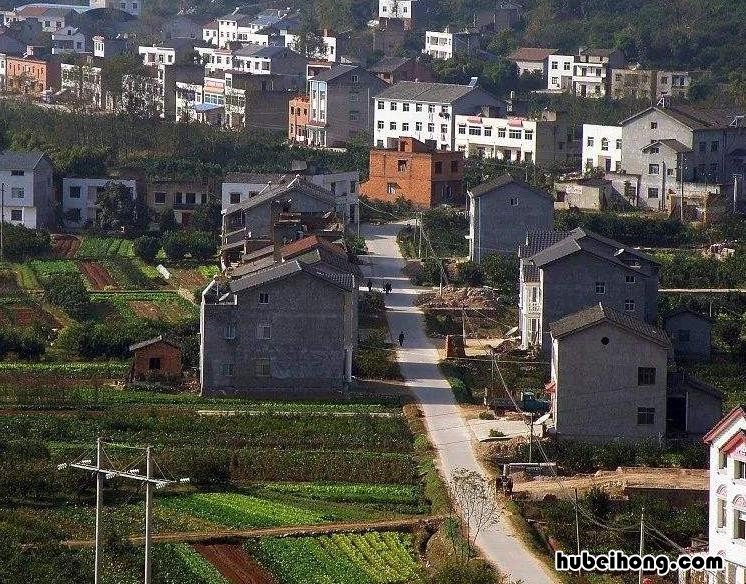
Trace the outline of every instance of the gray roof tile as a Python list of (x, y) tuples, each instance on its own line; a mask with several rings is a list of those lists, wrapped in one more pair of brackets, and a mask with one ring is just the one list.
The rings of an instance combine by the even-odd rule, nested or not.
[(34, 170), (44, 156), (44, 152), (38, 151), (25, 152), (15, 151), (4, 151), (0, 153), (0, 170)]
[(474, 91), (479, 91), (496, 101), (494, 98), (479, 88), (466, 85), (449, 84), (441, 83), (429, 83), (409, 81), (401, 81), (385, 89), (375, 97), (382, 99), (404, 100), (411, 101), (418, 101), (434, 103), (451, 103), (460, 99)]
[(499, 190), (506, 186), (513, 184), (526, 188), (538, 195), (553, 200), (553, 198), (549, 193), (533, 187), (529, 184), (523, 181), (514, 178), (509, 174), (505, 174), (490, 181), (485, 182), (473, 188), (468, 192), (474, 197), (479, 197), (488, 193), (494, 192)]

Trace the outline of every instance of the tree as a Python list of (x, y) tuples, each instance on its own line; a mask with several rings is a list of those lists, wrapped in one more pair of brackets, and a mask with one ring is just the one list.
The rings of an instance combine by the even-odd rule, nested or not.
[(216, 232), (220, 230), (222, 225), (221, 204), (216, 198), (211, 198), (205, 203), (203, 203), (196, 208), (192, 216), (189, 224), (192, 229), (199, 231), (211, 231)]
[(491, 254), (482, 258), (480, 265), (483, 281), (485, 285), (495, 288), (499, 294), (511, 295), (518, 293), (519, 265), (517, 254)]
[(136, 55), (127, 54), (123, 54), (106, 59), (102, 65), (101, 76), (102, 91), (111, 95), (114, 105), (116, 111), (122, 102), (124, 83), (124, 77), (127, 75), (137, 75), (142, 73), (144, 69), (143, 61)]
[(95, 221), (97, 227), (104, 230), (125, 230), (138, 221), (137, 212), (137, 207), (134, 196), (130, 189), (120, 182), (108, 182), (105, 186), (103, 191), (97, 195), (96, 203), (99, 208)]
[(184, 232), (171, 231), (165, 234), (163, 238), (163, 248), (166, 255), (170, 260), (182, 260), (189, 250), (189, 243), (186, 238)]
[(77, 319), (84, 318), (87, 313), (89, 305), (89, 297), (84, 283), (80, 274), (62, 274), (49, 279), (45, 284), (46, 294), (51, 302), (59, 306), (72, 317)]
[(467, 563), (475, 546), (476, 539), (483, 530), (496, 523), (501, 514), (502, 510), (498, 505), (494, 483), (490, 482), (478, 472), (463, 468), (455, 469), (454, 475), (449, 485), (455, 505), (460, 517), (460, 530), (466, 541), (466, 546), (457, 546), (454, 533), (451, 538), (454, 545), (454, 551), (461, 554), (463, 558)]
[(176, 221), (173, 210), (171, 209), (167, 209), (158, 215), (158, 226), (161, 233), (166, 233), (179, 230), (180, 226)]
[(133, 244), (134, 251), (140, 258), (149, 263), (153, 262), (161, 246), (161, 242), (157, 237), (147, 236), (141, 236), (136, 239)]
[(302, 22), (292, 46), (292, 50), (304, 56), (308, 59), (316, 58), (326, 55), (326, 48), (323, 37), (318, 34), (319, 27), (317, 21), (311, 16), (307, 14), (303, 16)]

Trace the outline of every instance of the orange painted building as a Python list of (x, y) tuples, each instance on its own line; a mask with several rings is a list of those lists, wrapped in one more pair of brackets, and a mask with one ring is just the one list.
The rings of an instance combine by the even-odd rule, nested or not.
[(309, 117), (308, 113), (309, 109), (309, 100), (308, 96), (299, 96), (289, 100), (289, 113), (288, 140), (291, 142), (305, 143), (307, 138), (306, 129)]
[(361, 194), (372, 199), (393, 202), (402, 198), (421, 208), (430, 208), (444, 203), (460, 206), (465, 205), (464, 182), (464, 158), (462, 152), (438, 150), (410, 137), (399, 138), (396, 148), (371, 150), (369, 180), (360, 186)]
[(48, 89), (57, 90), (61, 89), (61, 69), (60, 62), (43, 60), (38, 58), (29, 57), (25, 58), (21, 57), (6, 56), (6, 90), (29, 94), (39, 94)]

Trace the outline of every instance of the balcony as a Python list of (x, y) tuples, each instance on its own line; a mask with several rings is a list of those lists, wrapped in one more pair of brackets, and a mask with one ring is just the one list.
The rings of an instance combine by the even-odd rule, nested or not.
[(528, 313), (533, 313), (537, 314), (541, 312), (541, 303), (539, 302), (535, 302), (531, 301), (525, 303), (525, 312)]

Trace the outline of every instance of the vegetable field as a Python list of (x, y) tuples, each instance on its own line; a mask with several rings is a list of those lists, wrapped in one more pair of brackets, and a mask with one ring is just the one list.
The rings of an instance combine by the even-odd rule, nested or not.
[(28, 264), (43, 285), (52, 278), (62, 275), (69, 274), (79, 274), (78, 268), (74, 262), (70, 260), (31, 260)]
[(199, 308), (195, 305), (177, 294), (172, 292), (127, 292), (114, 294), (91, 294), (91, 301), (107, 304), (114, 306), (120, 317), (127, 321), (131, 321), (139, 319), (155, 320), (172, 324), (179, 324), (195, 320), (198, 316)]
[(133, 242), (126, 239), (113, 237), (85, 236), (75, 254), (75, 258), (80, 259), (92, 259), (96, 260), (119, 257), (131, 258), (134, 257)]
[(330, 536), (295, 538), (270, 538), (261, 540), (252, 546), (258, 559), (285, 584), (326, 584), (330, 583), (361, 584), (387, 584), (410, 583), (420, 581), (420, 569), (413, 555), (412, 537), (406, 534), (373, 532), (362, 535), (339, 534)]
[(261, 487), (261, 493), (272, 493), (297, 496), (324, 501), (395, 504), (415, 504), (419, 496), (418, 488), (410, 485), (362, 484), (336, 483), (269, 483)]

